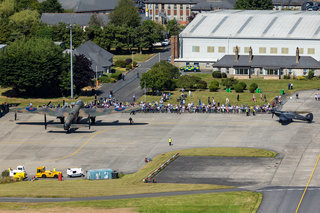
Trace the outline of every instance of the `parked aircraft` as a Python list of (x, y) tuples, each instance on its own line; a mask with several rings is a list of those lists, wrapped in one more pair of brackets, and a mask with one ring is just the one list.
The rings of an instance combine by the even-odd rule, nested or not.
[(275, 114), (278, 118), (279, 116), (279, 122), (283, 125), (289, 124), (290, 123), (294, 121), (292, 120), (297, 120), (308, 121), (306, 122), (311, 123), (313, 119), (313, 115), (312, 113), (308, 113), (308, 114), (304, 116), (299, 114), (300, 113), (295, 112), (283, 111), (279, 111), (276, 109), (275, 109), (271, 111), (272, 115), (272, 119)]
[[(78, 100), (75, 104), (73, 108), (50, 108), (46, 107), (42, 108), (31, 107), (21, 108), (14, 108), (9, 110), (15, 111), (15, 121), (17, 118), (17, 112), (22, 112), (35, 113), (44, 114), (44, 125), (47, 130), (47, 126), (59, 128), (63, 128), (65, 130), (69, 133), (71, 129), (75, 128), (86, 127), (90, 128), (92, 124), (95, 124), (96, 116), (99, 116), (112, 113), (121, 112), (131, 111), (131, 112), (136, 110), (136, 108), (115, 107), (103, 108), (84, 108), (84, 104), (82, 100)], [(46, 115), (54, 116), (60, 120), (60, 124), (47, 123)], [(88, 123), (86, 124), (80, 122), (82, 117), (87, 117)]]

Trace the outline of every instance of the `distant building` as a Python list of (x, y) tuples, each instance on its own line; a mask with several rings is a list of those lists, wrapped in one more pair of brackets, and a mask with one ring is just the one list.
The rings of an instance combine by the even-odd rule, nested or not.
[[(49, 25), (56, 25), (60, 23), (71, 24), (76, 24), (85, 27), (89, 26), (89, 24), (91, 17), (96, 13), (43, 13), (41, 17), (41, 21)], [(100, 19), (103, 24), (103, 25), (107, 25), (108, 21), (108, 15), (106, 14), (96, 14), (97, 18)]]
[(319, 12), (307, 11), (272, 11), (236, 10), (225, 10), (223, 11), (216, 11), (198, 14), (195, 18), (180, 34), (176, 41), (172, 40), (171, 45), (174, 50), (174, 63), (178, 66), (183, 66), (194, 63), (199, 64), (201, 69), (212, 70), (212, 66), (220, 60), (226, 55), (232, 55), (238, 46), (238, 55), (249, 55), (250, 46), (256, 56), (295, 56), (297, 45), (299, 48), (299, 53), (300, 57), (307, 56), (313, 57), (316, 61), (320, 61), (320, 17)]
[(218, 62), (213, 65), (214, 70), (218, 70), (225, 73), (229, 76), (242, 79), (255, 78), (257, 77), (267, 79), (280, 79), (283, 75), (300, 76), (306, 76), (310, 69), (314, 71), (315, 75), (320, 75), (320, 62), (316, 60), (310, 56), (300, 56), (298, 47), (296, 51), (296, 56), (279, 56), (257, 55), (253, 55), (251, 47), (249, 50), (249, 55), (239, 55), (236, 49), (235, 55), (226, 55), (221, 58)]
[(199, 2), (199, 0), (145, 0), (144, 2), (145, 4), (146, 16), (157, 23), (164, 24), (168, 21), (174, 19), (176, 19), (179, 24), (187, 24), (187, 19), (191, 14), (191, 7)]
[(191, 7), (191, 11), (193, 12), (200, 13), (206, 11), (212, 11), (222, 9), (233, 9), (235, 4), (236, 0), (214, 0), (216, 1), (208, 0), (200, 0), (199, 3), (196, 4)]
[(301, 10), (302, 6), (305, 2), (308, 2), (308, 0), (272, 0), (273, 4), (274, 10)]
[(97, 73), (98, 77), (99, 76), (103, 75), (103, 73), (110, 73), (111, 69), (111, 67), (113, 64), (113, 54), (107, 51), (99, 46), (95, 44), (91, 41), (88, 41), (83, 44), (74, 50), (73, 53), (74, 55), (78, 55), (82, 54), (86, 56), (86, 58), (90, 60), (92, 63), (92, 67), (93, 71)]

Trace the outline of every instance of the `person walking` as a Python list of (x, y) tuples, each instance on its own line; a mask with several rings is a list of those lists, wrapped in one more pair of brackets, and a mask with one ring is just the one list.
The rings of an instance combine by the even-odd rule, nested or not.
[(169, 139), (169, 146), (172, 146), (172, 140), (170, 136)]
[(130, 116), (129, 121), (131, 126), (133, 124), (133, 120)]

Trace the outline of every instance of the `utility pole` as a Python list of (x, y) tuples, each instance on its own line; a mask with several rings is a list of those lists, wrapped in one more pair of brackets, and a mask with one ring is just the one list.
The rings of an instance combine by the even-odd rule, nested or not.
[(70, 67), (71, 71), (70, 69), (71, 73), (71, 98), (73, 98), (73, 61), (72, 46), (72, 28), (75, 26), (71, 24), (66, 28), (70, 28)]

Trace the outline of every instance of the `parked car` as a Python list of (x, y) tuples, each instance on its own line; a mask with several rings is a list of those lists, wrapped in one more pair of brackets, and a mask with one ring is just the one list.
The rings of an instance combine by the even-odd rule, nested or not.
[(170, 45), (170, 41), (167, 39), (166, 39), (160, 43), (162, 43), (162, 46), (166, 46)]
[(69, 168), (68, 167), (67, 172), (68, 177), (84, 177), (85, 175), (83, 173), (82, 168)]

